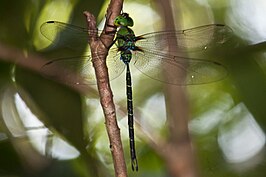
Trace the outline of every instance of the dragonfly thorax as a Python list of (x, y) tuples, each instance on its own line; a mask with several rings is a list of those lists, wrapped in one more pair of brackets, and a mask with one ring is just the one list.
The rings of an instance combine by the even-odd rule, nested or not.
[(121, 53), (121, 60), (126, 64), (128, 64), (130, 61), (132, 57), (132, 51), (139, 50), (139, 49), (135, 44), (137, 40), (137, 39), (133, 31), (133, 30), (126, 26), (120, 26), (117, 32), (117, 36), (116, 36), (118, 51), (122, 52)]
[(131, 29), (128, 27), (122, 26), (118, 29), (117, 34), (118, 47), (125, 46), (130, 46), (135, 45), (136, 39), (136, 37), (132, 29)]

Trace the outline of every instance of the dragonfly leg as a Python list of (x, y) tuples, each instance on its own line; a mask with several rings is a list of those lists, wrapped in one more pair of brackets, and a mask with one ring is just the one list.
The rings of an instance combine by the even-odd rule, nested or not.
[[(110, 27), (114, 29), (114, 30), (116, 34), (116, 29), (117, 27), (115, 25), (111, 24), (105, 23), (105, 27), (108, 26), (106, 27)], [(108, 15), (105, 15), (106, 19), (106, 22), (109, 22), (109, 20), (112, 14), (112, 13), (111, 11), (110, 15), (106, 16)], [(114, 31), (107, 32), (109, 31), (105, 31), (106, 33), (107, 34), (111, 32), (112, 32)]]
[[(105, 25), (104, 30), (105, 28), (104, 34), (109, 35), (113, 35), (111, 34), (115, 35), (117, 31), (116, 29), (117, 27), (113, 25), (109, 24), (108, 23), (112, 13), (111, 11), (110, 15), (107, 16), (107, 13), (105, 16), (107, 24), (106, 22)], [(106, 46), (106, 44), (102, 40), (100, 37), (100, 40), (105, 47), (106, 49), (110, 49), (112, 47), (116, 40), (115, 40), (110, 44), (112, 45)], [(110, 31), (106, 31), (106, 27), (110, 27), (114, 29)]]

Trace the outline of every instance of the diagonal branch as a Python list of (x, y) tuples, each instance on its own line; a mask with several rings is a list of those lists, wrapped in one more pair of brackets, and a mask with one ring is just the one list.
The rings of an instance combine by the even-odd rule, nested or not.
[[(64, 72), (62, 71), (67, 69), (66, 68), (62, 68), (62, 66), (56, 66), (50, 70), (49, 71), (45, 71), (41, 70), (42, 66), (47, 63), (47, 59), (44, 58), (36, 54), (32, 53), (28, 53), (27, 55), (20, 49), (13, 47), (7, 45), (0, 42), (0, 60), (9, 63), (13, 63), (19, 66), (30, 70), (45, 76), (48, 74), (51, 74), (55, 76), (53, 80), (61, 84), (65, 85), (78, 92), (85, 95), (91, 95), (96, 96), (98, 95), (96, 91), (92, 88), (85, 84), (84, 80), (83, 78), (76, 75), (69, 70), (68, 82), (66, 82), (64, 77), (66, 76), (59, 74)], [(80, 83), (80, 85), (74, 84), (73, 83), (78, 82)]]
[(108, 53), (109, 47), (105, 47), (112, 45), (115, 33), (111, 32), (115, 30), (113, 26), (113, 22), (115, 18), (119, 15), (122, 9), (123, 0), (111, 0), (106, 15), (107, 19), (105, 27), (102, 34), (98, 38), (96, 25), (96, 21), (94, 16), (88, 12), (83, 12), (86, 17), (89, 31), (96, 31), (89, 34), (89, 44), (91, 49), (92, 59), (93, 64), (95, 71), (100, 99), (105, 118), (105, 122), (108, 136), (109, 137), (110, 147), (114, 164), (115, 175), (119, 177), (127, 177), (126, 163), (125, 163), (123, 150), (120, 133), (120, 130), (117, 124), (115, 105), (113, 100), (113, 96), (109, 81), (108, 70), (106, 63), (106, 58)]

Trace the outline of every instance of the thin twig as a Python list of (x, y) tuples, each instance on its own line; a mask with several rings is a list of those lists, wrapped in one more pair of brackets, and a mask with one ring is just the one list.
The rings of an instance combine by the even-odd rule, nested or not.
[[(106, 58), (108, 53), (109, 47), (113, 42), (114, 37), (114, 33), (111, 32), (115, 30), (113, 26), (113, 22), (116, 17), (121, 13), (123, 1), (121, 0), (111, 0), (111, 1), (107, 10), (106, 17), (107, 19), (105, 27), (102, 34), (98, 38), (97, 33), (93, 33), (89, 34), (89, 42), (91, 50), (92, 56), (92, 60), (95, 71), (100, 99), (105, 118), (105, 122), (108, 136), (109, 137), (110, 147), (113, 159), (114, 164), (115, 174), (118, 177), (127, 177), (127, 172), (123, 149), (120, 134), (120, 130), (117, 124), (115, 104), (114, 104), (112, 91), (110, 86), (108, 74), (108, 70), (106, 64)], [(87, 23), (89, 31), (97, 31), (96, 25), (96, 21), (94, 16), (88, 12), (83, 12), (87, 19)]]

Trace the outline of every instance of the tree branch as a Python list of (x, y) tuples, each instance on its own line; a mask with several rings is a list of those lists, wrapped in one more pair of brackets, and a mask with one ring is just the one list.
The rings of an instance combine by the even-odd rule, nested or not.
[[(27, 54), (21, 50), (4, 44), (0, 43), (0, 60), (4, 61), (8, 63), (13, 63), (24, 68), (31, 70), (44, 76), (51, 75), (51, 73), (54, 77), (52, 79), (61, 84), (65, 85), (78, 92), (84, 95), (94, 95), (94, 96), (98, 95), (96, 91), (92, 88), (85, 84), (83, 78), (71, 73), (69, 69), (68, 73), (70, 73), (68, 76), (68, 82), (65, 82), (65, 75), (62, 75), (63, 71), (66, 72), (66, 68), (62, 68), (62, 66), (58, 66), (58, 65), (52, 67), (49, 71), (45, 71), (41, 70), (42, 66), (43, 66), (47, 63), (47, 59), (44, 58), (36, 54), (29, 53)], [(71, 83), (75, 83), (79, 81), (79, 85), (73, 84)]]
[(110, 144), (111, 151), (114, 164), (115, 174), (118, 177), (127, 177), (127, 172), (123, 149), (120, 134), (120, 130), (117, 124), (115, 104), (114, 104), (112, 91), (110, 85), (108, 73), (108, 69), (106, 65), (106, 58), (108, 53), (109, 47), (113, 42), (114, 36), (116, 34), (111, 32), (115, 30), (113, 26), (113, 22), (115, 18), (119, 15), (122, 9), (123, 0), (111, 0), (106, 14), (107, 19), (105, 27), (102, 34), (98, 37), (96, 25), (96, 21), (94, 16), (88, 12), (84, 12), (85, 17), (86, 15), (88, 29), (93, 33), (89, 33), (89, 44), (91, 49), (92, 59), (93, 64), (95, 71), (100, 99), (105, 118), (105, 122)]

